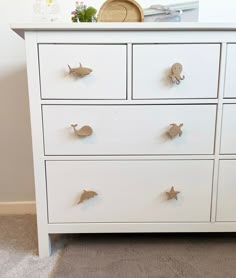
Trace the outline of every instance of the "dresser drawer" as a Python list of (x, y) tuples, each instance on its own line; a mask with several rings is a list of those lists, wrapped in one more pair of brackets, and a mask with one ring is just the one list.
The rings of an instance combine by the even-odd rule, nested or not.
[[(47, 181), (48, 207), (49, 223), (88, 222), (201, 222), (208, 222), (210, 218), (211, 196), (213, 161), (194, 161), (189, 161), (47, 161), (46, 165)], [(78, 204), (82, 195), (84, 190), (96, 192), (97, 195)], [(173, 185), (174, 190), (180, 192), (177, 196), (178, 200), (174, 199), (168, 200), (166, 192), (170, 191)]]
[(227, 98), (236, 98), (236, 81), (235, 77), (236, 67), (236, 44), (228, 44), (227, 49), (226, 69), (225, 84), (225, 90), (224, 97)]
[[(48, 44), (39, 44), (39, 51), (40, 78), (41, 84), (41, 96), (45, 99), (126, 99), (126, 45), (86, 45)], [(93, 71), (86, 70), (82, 72), (87, 75), (83, 76), (79, 76), (75, 73), (71, 73), (68, 65), (72, 68), (76, 68), (80, 67), (80, 62), (83, 67), (91, 69)], [(81, 69), (76, 72), (81, 74)]]
[(223, 154), (235, 154), (236, 152), (236, 128), (235, 130), (236, 124), (236, 104), (224, 104), (223, 107), (222, 129), (221, 138), (221, 146), (220, 153)]
[[(220, 44), (180, 44), (154, 45), (133, 45), (133, 99), (165, 99), (196, 98), (217, 98), (219, 66), (220, 48)], [(170, 74), (172, 66), (177, 63), (181, 63), (183, 69), (181, 75), (182, 77), (184, 74), (184, 80), (180, 80), (180, 84), (176, 84), (171, 81)]]
[(220, 163), (219, 171), (218, 188), (217, 205), (217, 209), (216, 220), (219, 221), (236, 221), (236, 201), (235, 203), (236, 188), (235, 184), (236, 180), (236, 161), (234, 160), (221, 160)]
[[(212, 154), (214, 147), (215, 119), (216, 111), (216, 105), (108, 105), (96, 105), (92, 106), (86, 105), (43, 105), (43, 118), (45, 150), (46, 155), (131, 155), (178, 154)], [(182, 135), (171, 138), (167, 133), (174, 122), (178, 126), (183, 123), (182, 129)], [(92, 127), (93, 133), (89, 136), (82, 137), (75, 134), (86, 126)], [(78, 124), (74, 131), (71, 124)]]

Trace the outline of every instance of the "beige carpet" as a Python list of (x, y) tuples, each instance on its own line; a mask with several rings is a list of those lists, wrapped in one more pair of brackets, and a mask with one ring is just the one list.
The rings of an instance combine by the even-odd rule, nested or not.
[(37, 256), (37, 243), (36, 220), (35, 216), (28, 215), (24, 216), (0, 216), (0, 278), (44, 278), (51, 277), (49, 273), (52, 273), (56, 263), (63, 248), (64, 240), (57, 240), (54, 245), (53, 256), (42, 259)]
[(49, 258), (41, 259), (37, 257), (36, 222), (34, 216), (0, 216), (0, 278), (47, 278), (161, 278), (236, 278), (236, 234), (127, 234), (119, 235), (115, 234), (89, 235), (66, 235), (58, 237), (54, 243), (53, 255)]
[(73, 237), (64, 252), (63, 258), (58, 264), (53, 277), (58, 278), (68, 277), (73, 278), (109, 278), (113, 277), (118, 278), (204, 278), (236, 278), (236, 236), (207, 235), (180, 235), (152, 234), (136, 235), (82, 235)]

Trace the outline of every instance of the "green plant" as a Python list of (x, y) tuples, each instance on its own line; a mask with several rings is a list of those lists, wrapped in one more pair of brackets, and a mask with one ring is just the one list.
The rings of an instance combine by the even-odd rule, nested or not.
[(88, 7), (82, 2), (78, 2), (77, 0), (75, 10), (71, 12), (72, 16), (71, 18), (72, 22), (92, 22), (96, 21), (96, 17), (95, 16), (97, 11), (94, 7), (90, 6)]

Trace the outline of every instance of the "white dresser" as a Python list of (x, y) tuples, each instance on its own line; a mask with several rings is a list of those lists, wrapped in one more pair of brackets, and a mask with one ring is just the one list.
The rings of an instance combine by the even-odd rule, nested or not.
[[(228, 25), (221, 26), (198, 24), (119, 23), (63, 24), (20, 24), (12, 24), (13, 30), (25, 37), (26, 44), (28, 79), (34, 160), (38, 228), (39, 252), (40, 256), (50, 255), (50, 234), (69, 233), (158, 232), (236, 232), (236, 226), (236, 72), (236, 26)], [(83, 71), (87, 72), (85, 76), (78, 75)], [(76, 73), (70, 73), (70, 68), (75, 69)], [(177, 62), (180, 71), (175, 71)]]

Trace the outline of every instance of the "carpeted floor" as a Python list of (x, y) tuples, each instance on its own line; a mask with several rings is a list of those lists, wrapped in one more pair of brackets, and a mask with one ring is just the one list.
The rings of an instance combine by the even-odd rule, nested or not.
[(53, 245), (53, 253), (51, 257), (42, 259), (38, 258), (37, 253), (36, 221), (34, 216), (26, 215), (28, 216), (0, 216), (0, 278), (102, 278), (236, 278), (236, 234), (131, 234), (63, 235), (56, 238)]
[(52, 273), (56, 263), (63, 248), (64, 241), (55, 241), (53, 255), (49, 258), (40, 259), (37, 255), (37, 241), (36, 220), (35, 216), (29, 215), (24, 216), (0, 216), (0, 278), (43, 278), (50, 277), (49, 273)]

